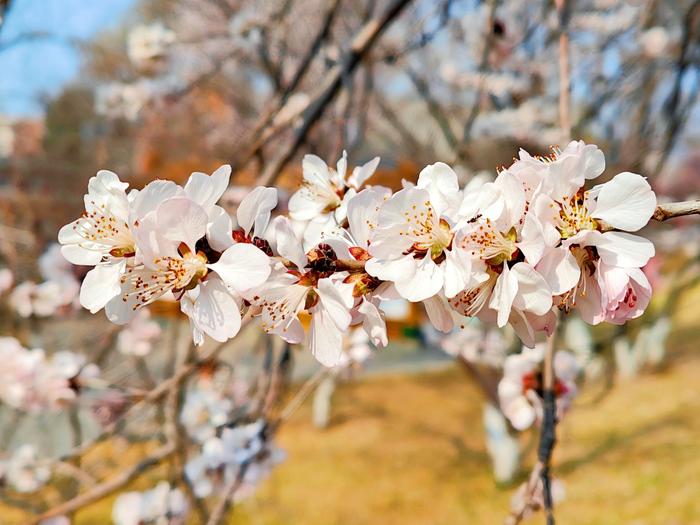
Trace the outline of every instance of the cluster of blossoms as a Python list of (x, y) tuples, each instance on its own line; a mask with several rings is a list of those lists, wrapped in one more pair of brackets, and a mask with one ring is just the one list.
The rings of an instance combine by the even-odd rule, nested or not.
[(42, 349), (29, 350), (23, 347), (17, 339), (10, 337), (0, 337), (0, 362), (4, 363), (0, 369), (0, 400), (7, 405), (19, 410), (36, 413), (46, 410), (55, 410), (75, 401), (79, 390), (97, 380), (99, 369), (95, 364), (87, 363), (84, 356), (68, 351), (55, 352), (48, 360)]
[[(498, 394), (502, 411), (516, 430), (524, 430), (543, 418), (543, 386), (541, 366), (545, 353), (545, 344), (540, 343), (533, 348), (523, 348), (521, 353), (508, 356), (505, 361), (503, 377), (498, 386)], [(561, 350), (555, 353), (553, 365), (555, 378), (554, 393), (556, 397), (557, 415), (559, 420), (570, 406), (577, 393), (576, 379), (581, 371), (574, 355), (567, 351)]]
[(0, 483), (6, 483), (14, 490), (21, 493), (29, 493), (37, 491), (48, 482), (51, 476), (50, 468), (39, 457), (36, 449), (33, 445), (25, 444), (16, 449), (10, 456), (4, 459), (0, 458)]
[[(8, 304), (20, 317), (27, 318), (32, 316), (37, 317), (48, 317), (65, 311), (69, 311), (76, 306), (80, 282), (74, 271), (74, 267), (61, 256), (60, 245), (52, 243), (38, 259), (38, 264), (41, 276), (44, 280), (39, 283), (29, 280), (23, 281), (16, 285), (9, 293)], [(8, 269), (4, 269), (3, 283), (0, 283), (0, 293), (12, 287), (12, 276)]]
[(101, 171), (89, 181), (85, 215), (60, 229), (59, 237), (64, 255), (71, 263), (94, 266), (83, 281), (80, 302), (93, 313), (103, 308), (114, 323), (130, 322), (139, 308), (172, 293), (191, 323), (195, 343), (202, 344), (205, 335), (222, 342), (239, 332), (242, 311), (258, 319), (263, 329), (295, 344), (306, 337), (299, 315), (305, 311), (311, 315), (309, 346), (316, 358), (325, 366), (336, 366), (343, 354), (343, 334), (350, 326), (361, 326), (376, 347), (388, 344), (381, 301), (399, 298), (423, 303), (433, 325), (442, 332), (453, 330), (455, 315), (475, 317), (501, 328), (509, 323), (526, 346), (534, 347), (538, 334), (551, 334), (556, 322), (555, 310), (577, 310), (590, 325), (606, 321), (619, 324), (642, 314), (650, 299), (651, 287), (641, 269), (655, 253), (652, 242), (632, 234), (649, 222), (656, 205), (655, 195), (643, 177), (625, 171), (606, 183), (585, 190), (584, 185), (604, 172), (605, 159), (598, 147), (578, 141), (544, 159), (524, 152), (492, 182), (477, 180), (460, 189), (456, 173), (443, 162), (425, 167), (414, 184), (406, 182), (400, 192), (365, 184), (377, 168), (378, 158), (348, 173), (345, 154), (332, 169), (316, 156), (308, 155), (303, 159), (303, 185), (289, 202), (290, 216), (271, 217), (278, 200), (275, 188), (257, 187), (242, 200), (233, 219), (217, 202), (229, 184), (230, 168), (225, 165), (210, 175), (194, 172), (184, 187), (157, 179), (140, 191), (130, 190), (113, 172)]
[(236, 499), (252, 494), (260, 482), (268, 476), (274, 466), (284, 459), (284, 453), (272, 445), (272, 435), (264, 419), (257, 419), (248, 423), (244, 422), (255, 419), (251, 412), (255, 404), (248, 395), (249, 385), (245, 380), (234, 377), (229, 369), (222, 367), (213, 370), (206, 370), (199, 374), (188, 389), (180, 416), (180, 422), (188, 434), (198, 446), (198, 452), (189, 459), (185, 466), (185, 473), (197, 497), (204, 498), (221, 491), (231, 481), (240, 476), (240, 485), (236, 492)]
[(112, 513), (112, 518), (115, 525), (184, 525), (187, 514), (189, 510), (185, 496), (181, 490), (171, 487), (168, 482), (162, 481), (155, 488), (142, 492), (129, 492), (121, 494), (115, 501)]

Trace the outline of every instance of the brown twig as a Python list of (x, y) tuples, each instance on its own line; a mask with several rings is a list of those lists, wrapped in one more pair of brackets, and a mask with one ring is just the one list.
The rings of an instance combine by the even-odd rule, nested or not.
[(160, 463), (171, 456), (175, 452), (175, 448), (172, 443), (168, 443), (143, 459), (109, 480), (93, 486), (91, 489), (45, 512), (31, 521), (32, 524), (37, 524), (43, 520), (60, 515), (67, 514), (106, 497), (122, 488), (146, 471)]
[(301, 115), (301, 124), (295, 131), (292, 139), (267, 166), (257, 181), (257, 185), (267, 185), (273, 182), (296, 152), (303, 142), (311, 129), (321, 116), (327, 106), (337, 94), (342, 85), (344, 79), (352, 75), (363, 58), (367, 55), (382, 33), (398, 16), (412, 0), (393, 0), (382, 14), (373, 18), (362, 27), (352, 40), (349, 48), (344, 54), (339, 64), (330, 70), (326, 76), (325, 80)]

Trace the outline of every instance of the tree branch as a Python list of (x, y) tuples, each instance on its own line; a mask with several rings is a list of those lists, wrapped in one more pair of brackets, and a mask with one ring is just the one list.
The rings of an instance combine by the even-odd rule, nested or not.
[(292, 139), (275, 159), (268, 165), (259, 178), (256, 184), (267, 185), (273, 182), (304, 141), (308, 133), (321, 116), (326, 107), (339, 91), (344, 79), (348, 77), (354, 72), (358, 65), (371, 49), (381, 34), (398, 16), (412, 0), (393, 0), (383, 14), (372, 19), (363, 26), (353, 39), (349, 48), (341, 59), (340, 63), (330, 70), (324, 82), (301, 115), (302, 123), (295, 131)]

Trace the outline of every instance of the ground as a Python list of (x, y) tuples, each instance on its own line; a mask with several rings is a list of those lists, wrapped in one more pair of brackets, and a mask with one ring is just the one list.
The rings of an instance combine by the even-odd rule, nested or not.
[[(272, 525), (293, 524), (316, 525), (413, 524), (502, 524), (513, 488), (496, 486), (489, 475), (488, 459), (484, 451), (480, 396), (457, 368), (418, 376), (385, 376), (346, 386), (337, 393), (333, 426), (321, 432), (310, 427), (308, 411), (301, 411), (279, 437), (290, 458), (273, 475), (254, 500), (245, 503), (231, 519), (230, 524)], [(666, 371), (619, 384), (602, 401), (582, 400), (559, 429), (560, 442), (554, 458), (556, 475), (565, 480), (567, 496), (556, 512), (561, 524), (628, 524), (643, 525), (700, 524), (700, 417), (700, 359), (686, 359)], [(541, 515), (531, 522), (542, 523)]]

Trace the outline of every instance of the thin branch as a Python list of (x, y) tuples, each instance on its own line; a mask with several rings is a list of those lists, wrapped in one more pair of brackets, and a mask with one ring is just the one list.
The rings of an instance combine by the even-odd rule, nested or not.
[(170, 443), (159, 448), (154, 452), (108, 481), (95, 485), (91, 489), (76, 497), (52, 508), (31, 521), (32, 524), (37, 524), (43, 520), (60, 515), (68, 514), (108, 496), (122, 488), (148, 470), (158, 465), (163, 461), (171, 456), (175, 451), (174, 444)]
[(542, 466), (540, 474), (543, 490), (544, 508), (548, 525), (555, 525), (552, 502), (550, 466), (552, 453), (556, 442), (556, 407), (554, 365), (554, 347), (556, 332), (548, 337), (544, 360), (543, 373), (543, 419), (540, 434), (540, 441), (538, 449), (538, 460)]
[(570, 60), (568, 24), (570, 18), (573, 0), (555, 0), (559, 22), (559, 115), (560, 127), (566, 141), (570, 140), (571, 132), (570, 93)]
[(374, 18), (365, 24), (351, 41), (350, 48), (346, 51), (339, 64), (329, 71), (324, 82), (301, 115), (302, 123), (295, 131), (292, 140), (283, 148), (281, 152), (266, 168), (257, 181), (257, 185), (267, 185), (272, 183), (295, 154), (298, 149), (305, 140), (308, 133), (321, 116), (327, 106), (337, 94), (342, 85), (343, 79), (349, 77), (372, 48), (381, 34), (398, 16), (412, 0), (393, 0), (383, 14)]
[(689, 112), (681, 109), (690, 110), (694, 101), (698, 94), (697, 85), (689, 100), (687, 107), (679, 108), (681, 104), (683, 78), (687, 70), (692, 64), (692, 53), (693, 43), (698, 41), (695, 35), (700, 18), (700, 0), (696, 0), (687, 11), (684, 20), (680, 54), (678, 59), (676, 73), (672, 89), (664, 105), (664, 109), (668, 116), (668, 122), (660, 157), (653, 171), (653, 175), (658, 175), (663, 168), (672, 150), (677, 137), (680, 133)]

